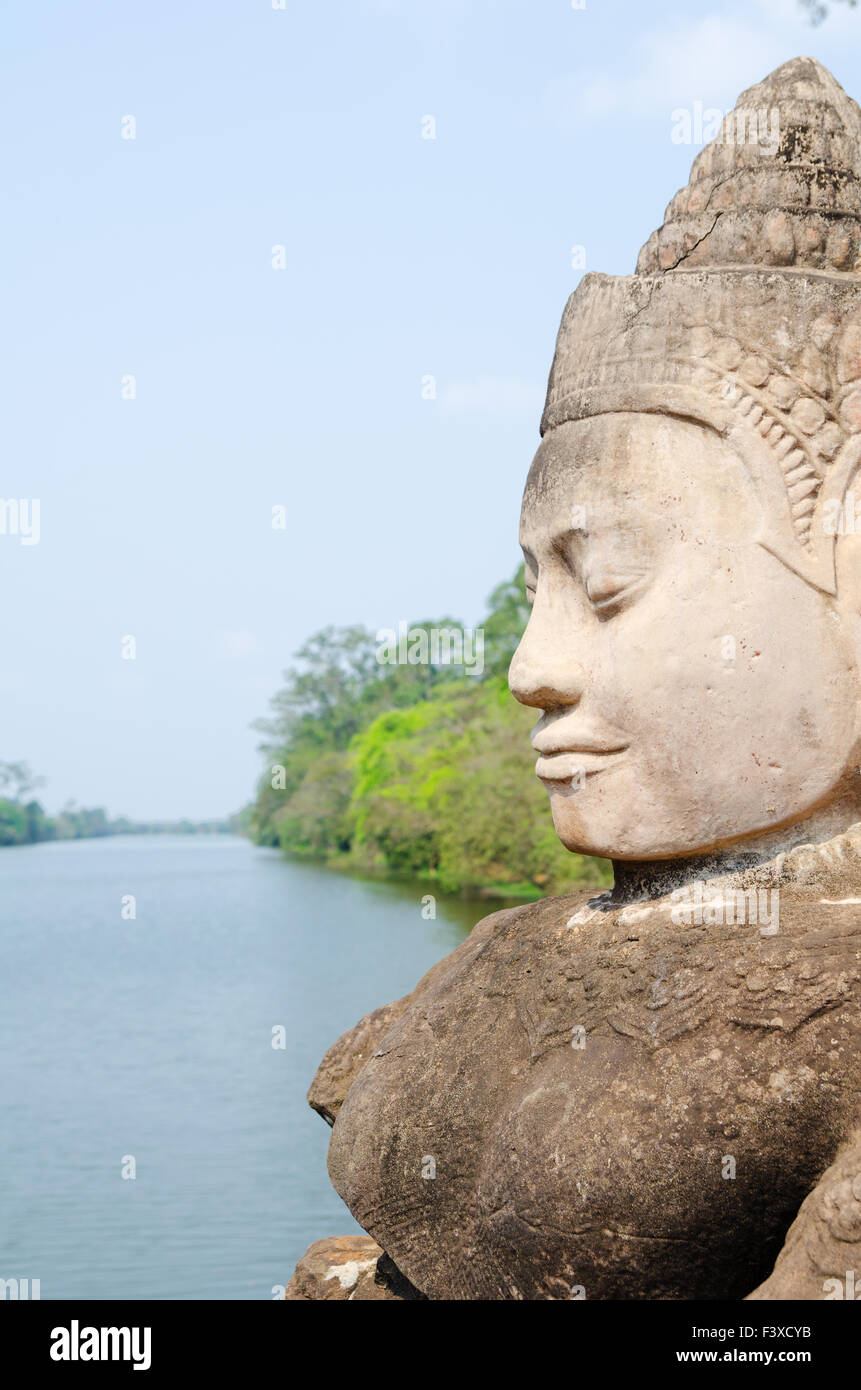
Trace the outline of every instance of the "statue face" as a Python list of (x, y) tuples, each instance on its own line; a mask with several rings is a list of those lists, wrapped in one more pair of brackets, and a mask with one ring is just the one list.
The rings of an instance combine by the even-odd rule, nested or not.
[(509, 681), (516, 699), (542, 712), (531, 739), (539, 755), (536, 770), (549, 791), (556, 833), (570, 850), (621, 859), (651, 859), (698, 853), (791, 823), (831, 800), (858, 755), (858, 616), (802, 580), (756, 542), (759, 511), (742, 463), (716, 433), (695, 423), (658, 415), (614, 414), (562, 425), (545, 436), (529, 472), (522, 510), (521, 537), (533, 614), (511, 664)]

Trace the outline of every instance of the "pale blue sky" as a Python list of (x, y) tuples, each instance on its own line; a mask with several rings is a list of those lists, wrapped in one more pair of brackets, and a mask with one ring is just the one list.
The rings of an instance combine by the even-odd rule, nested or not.
[[(151, 0), (145, 5), (18, 0), (5, 6), (0, 78), (2, 129), (4, 348), (2, 366), (4, 453), (0, 496), (41, 499), (41, 543), (0, 535), (0, 758), (27, 760), (49, 779), (42, 798), (54, 810), (68, 797), (137, 817), (226, 815), (249, 799), (259, 767), (250, 720), (264, 712), (293, 650), (322, 625), (363, 622), (373, 629), (447, 612), (474, 624), (489, 590), (514, 569), (520, 488), (535, 446), (543, 392), (562, 305), (582, 272), (571, 267), (570, 246), (585, 245), (588, 269), (627, 274), (698, 150), (671, 142), (671, 111), (698, 101), (729, 110), (738, 93), (789, 57), (808, 52), (824, 61), (853, 96), (861, 96), (861, 14), (837, 5), (827, 24), (813, 30), (794, 0), (643, 4), (641, 0), (495, 0), (284, 0)], [(271, 530), (271, 508), (287, 505), (287, 530)], [(120, 659), (123, 635), (137, 637), (137, 660)], [(135, 374), (137, 399), (121, 399), (121, 377)], [(437, 377), (437, 400), (421, 399), (423, 375)], [(271, 269), (271, 247), (285, 245), (287, 269)], [(435, 116), (437, 140), (421, 139), (422, 116)], [(121, 119), (136, 117), (136, 140), (121, 140)]]

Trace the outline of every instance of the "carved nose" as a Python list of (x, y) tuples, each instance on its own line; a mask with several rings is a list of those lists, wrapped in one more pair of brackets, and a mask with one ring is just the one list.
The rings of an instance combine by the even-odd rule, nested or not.
[(559, 635), (534, 630), (532, 618), (509, 665), (509, 686), (516, 699), (522, 704), (544, 710), (576, 706), (582, 697), (585, 683), (585, 672), (577, 660), (560, 648)]

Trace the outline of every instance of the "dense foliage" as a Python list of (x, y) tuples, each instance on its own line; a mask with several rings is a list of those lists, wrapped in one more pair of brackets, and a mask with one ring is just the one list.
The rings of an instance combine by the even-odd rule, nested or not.
[[(568, 884), (604, 883), (608, 876), (604, 863), (567, 853), (556, 840), (545, 792), (535, 777), (528, 735), (536, 714), (517, 705), (508, 691), (505, 673), (528, 616), (521, 572), (493, 592), (483, 624), (483, 669), (470, 674), (468, 658), (460, 666), (444, 660), (387, 665), (379, 663), (377, 638), (364, 628), (326, 629), (308, 640), (272, 703), (273, 717), (259, 722), (267, 764), (250, 817), (249, 832), (259, 844), (278, 845), (288, 854), (330, 861), (357, 870), (436, 880), (443, 891), (529, 892), (558, 891)], [(451, 618), (411, 625), (410, 634), (458, 627)]]

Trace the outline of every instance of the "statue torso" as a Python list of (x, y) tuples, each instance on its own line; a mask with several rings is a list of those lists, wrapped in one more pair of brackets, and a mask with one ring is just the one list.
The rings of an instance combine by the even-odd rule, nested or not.
[(334, 1130), (329, 1160), (333, 1182), (356, 1216), (418, 1288), (432, 1298), (741, 1298), (767, 1276), (798, 1206), (858, 1120), (859, 982), (861, 975), (861, 904), (822, 904), (823, 882), (781, 893), (779, 933), (765, 937), (756, 923), (673, 923), (670, 900), (596, 912), (579, 899), (556, 899), (488, 917), (415, 996), (349, 1091)]

